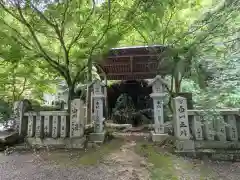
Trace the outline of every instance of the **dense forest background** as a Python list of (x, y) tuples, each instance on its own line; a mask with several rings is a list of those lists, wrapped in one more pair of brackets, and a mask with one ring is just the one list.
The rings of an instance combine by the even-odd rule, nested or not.
[[(174, 72), (181, 71), (182, 76), (177, 83), (183, 92), (192, 92), (195, 105), (206, 108), (225, 107), (240, 107), (240, 0), (120, 0), (108, 0), (100, 2), (81, 0), (0, 0), (0, 105), (0, 112), (3, 116), (7, 112), (6, 107), (14, 101), (24, 98), (29, 98), (42, 102), (44, 93), (56, 93), (56, 84), (60, 81), (64, 81), (68, 90), (70, 100), (75, 96), (76, 88), (80, 85), (87, 84), (97, 77), (94, 65), (97, 60), (108, 52), (110, 48), (126, 46), (151, 45), (155, 44), (173, 47), (166, 57), (165, 61), (172, 61), (176, 68), (167, 79), (171, 82), (173, 78), (178, 75)], [(173, 83), (170, 83), (170, 91), (181, 91), (173, 87)], [(186, 69), (186, 63), (191, 66)]]

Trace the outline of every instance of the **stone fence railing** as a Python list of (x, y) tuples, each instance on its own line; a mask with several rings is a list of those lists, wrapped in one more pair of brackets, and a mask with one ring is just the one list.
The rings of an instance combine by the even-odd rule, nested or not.
[(84, 104), (80, 99), (76, 99), (71, 102), (71, 107), (70, 114), (66, 111), (26, 111), (24, 112), (20, 110), (23, 113), (19, 113), (19, 117), (17, 119), (17, 126), (19, 134), (30, 138), (34, 137), (39, 138), (56, 138), (77, 137), (81, 137), (84, 135), (84, 131), (86, 123), (86, 117), (85, 113), (86, 109)]
[(186, 99), (182, 97), (174, 98), (174, 113), (173, 117), (174, 131), (176, 139), (178, 140), (176, 145), (178, 149), (192, 150), (201, 149), (230, 149), (228, 148), (240, 149), (240, 119), (239, 117), (240, 113), (240, 109), (227, 109), (205, 110), (187, 110)]
[(30, 112), (24, 113), (24, 117), (23, 120), (28, 122), (27, 131), (27, 136), (30, 137), (36, 137), (41, 138), (45, 137), (60, 138), (58, 137), (64, 138), (68, 136), (69, 128), (69, 123), (66, 122), (69, 121), (70, 117), (69, 118), (69, 113), (64, 111), (46, 111), (34, 112), (28, 111)]
[(189, 118), (189, 123), (190, 131), (192, 135), (195, 140), (206, 140), (227, 141), (238, 141), (239, 138), (240, 140), (240, 121), (238, 119), (240, 109), (220, 109), (218, 110), (213, 110), (215, 111), (207, 110), (189, 110), (187, 111)]

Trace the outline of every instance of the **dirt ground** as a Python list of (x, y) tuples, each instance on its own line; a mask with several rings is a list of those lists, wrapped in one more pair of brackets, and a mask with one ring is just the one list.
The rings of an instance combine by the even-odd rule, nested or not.
[(114, 140), (109, 143), (100, 147), (95, 147), (86, 151), (70, 151), (66, 150), (50, 151), (46, 150), (29, 152), (14, 152), (9, 155), (2, 153), (0, 155), (0, 180), (74, 180), (156, 180), (185, 180), (183, 179), (192, 180), (216, 179), (219, 180), (238, 180), (240, 176), (240, 163), (222, 162), (212, 162), (207, 160), (203, 161), (180, 157), (166, 153), (155, 152), (151, 145), (145, 145), (137, 143), (133, 141), (116, 141)]

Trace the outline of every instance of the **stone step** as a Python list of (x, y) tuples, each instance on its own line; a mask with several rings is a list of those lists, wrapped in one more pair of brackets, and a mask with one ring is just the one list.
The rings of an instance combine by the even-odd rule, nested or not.
[(134, 140), (146, 140), (150, 139), (150, 133), (133, 132), (124, 133), (114, 132), (113, 132), (112, 135), (117, 138), (124, 138)]

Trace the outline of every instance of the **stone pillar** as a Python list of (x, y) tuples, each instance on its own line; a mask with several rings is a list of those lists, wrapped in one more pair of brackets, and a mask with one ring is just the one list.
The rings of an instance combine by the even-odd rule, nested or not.
[(220, 141), (226, 141), (226, 124), (225, 126), (226, 122), (225, 124), (224, 119), (221, 114), (220, 116), (217, 116), (219, 117), (215, 119), (214, 124), (216, 132), (216, 139)]
[(35, 134), (36, 120), (31, 112), (29, 112), (28, 121), (28, 137), (33, 137)]
[(52, 124), (52, 138), (58, 138), (60, 135), (60, 121), (59, 116), (54, 115), (53, 117)]
[(228, 124), (226, 130), (226, 132), (227, 140), (232, 141), (238, 141), (238, 136), (237, 127), (235, 115), (227, 115), (226, 117), (226, 121)]
[(84, 133), (85, 124), (84, 109), (84, 105), (82, 101), (83, 100), (77, 99), (73, 99), (75, 100), (72, 100), (71, 104), (70, 121), (70, 136), (71, 138), (78, 137), (83, 137)]
[(214, 140), (215, 133), (213, 125), (213, 119), (208, 119), (205, 117), (201, 117), (203, 120), (203, 135), (205, 140)]
[(190, 133), (188, 117), (187, 106), (187, 102), (186, 98), (178, 96), (172, 100), (174, 101), (173, 106), (174, 113), (173, 117), (174, 129), (175, 136), (177, 140), (176, 141), (176, 151), (179, 152), (194, 152), (195, 150), (195, 148), (194, 141), (190, 140)]
[(93, 82), (93, 91), (94, 109), (94, 133), (91, 133), (90, 136), (90, 141), (99, 142), (103, 142), (105, 137), (105, 133), (103, 125), (104, 118), (103, 115), (103, 105), (104, 97), (105, 97), (102, 90), (105, 85), (99, 80), (97, 80)]
[(190, 138), (189, 123), (188, 119), (187, 106), (186, 98), (184, 98), (179, 96), (175, 98), (174, 99), (174, 132), (177, 139), (182, 140), (189, 140)]
[(46, 115), (44, 117), (44, 137), (51, 137), (52, 131), (52, 119), (50, 119), (50, 116)]
[(67, 137), (67, 121), (66, 116), (61, 116), (61, 124), (60, 137), (63, 138)]
[(43, 122), (41, 117), (38, 113), (36, 116), (36, 132), (35, 137), (39, 138), (43, 136)]
[(192, 130), (193, 136), (195, 139), (196, 140), (203, 140), (203, 134), (202, 125), (201, 121), (200, 116), (194, 116), (193, 119), (192, 126)]
[(160, 142), (165, 140), (168, 137), (167, 134), (164, 134), (164, 123), (163, 104), (165, 95), (164, 90), (164, 85), (166, 85), (166, 82), (160, 77), (162, 76), (156, 76), (149, 84), (149, 86), (152, 86), (152, 94), (150, 94), (150, 96), (153, 100), (154, 116), (154, 131), (151, 132), (152, 140)]
[(20, 134), (18, 135), (24, 135), (28, 134), (28, 120), (27, 118), (29, 117), (24, 117), (24, 113), (29, 109), (31, 108), (31, 106), (29, 102), (30, 101), (24, 100), (20, 101), (18, 101), (14, 102), (13, 108), (15, 123), (15, 127), (16, 131)]

